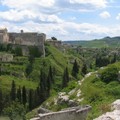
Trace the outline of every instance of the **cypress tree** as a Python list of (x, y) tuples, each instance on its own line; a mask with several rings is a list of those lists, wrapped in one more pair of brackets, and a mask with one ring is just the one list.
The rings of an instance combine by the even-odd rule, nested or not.
[(21, 87), (19, 85), (19, 88), (17, 90), (17, 99), (20, 101), (18, 102), (22, 102), (22, 96), (21, 91)]
[(51, 80), (51, 82), (53, 82), (54, 84), (53, 73), (51, 65), (49, 68), (49, 73), (48, 73)]
[(38, 86), (35, 91), (35, 94), (34, 95), (36, 99), (34, 99), (35, 101), (34, 102), (36, 106), (35, 107), (39, 105), (40, 103), (40, 87)]
[(67, 87), (69, 81), (69, 77), (68, 68), (66, 67), (63, 74), (63, 75), (62, 88)]
[(25, 72), (26, 70), (26, 76), (28, 77), (32, 71), (33, 69), (33, 67), (31, 63), (30, 62), (27, 66)]
[(24, 106), (27, 102), (27, 95), (25, 86), (23, 86), (22, 91), (22, 102)]
[(0, 115), (3, 109), (3, 96), (1, 88), (0, 91)]
[(66, 77), (68, 83), (70, 81), (69, 76), (68, 68), (66, 66)]
[[(29, 91), (29, 97), (28, 95), (29, 99), (28, 97), (29, 106), (29, 110), (32, 110), (33, 108), (33, 90), (31, 88)], [(35, 99), (36, 99), (36, 98), (35, 97)]]
[(77, 75), (79, 71), (79, 67), (77, 62), (76, 59), (73, 65), (72, 74), (74, 77), (77, 77)]
[(41, 104), (46, 98), (46, 83), (45, 72), (44, 74), (42, 70), (41, 69), (40, 82), (40, 98)]
[(11, 93), (10, 97), (11, 95), (11, 100), (14, 101), (15, 101), (16, 97), (16, 86), (14, 80), (12, 82)]
[(81, 72), (82, 70), (82, 72), (84, 76), (87, 72), (87, 67), (85, 63), (84, 62)]
[(0, 77), (2, 74), (2, 65), (0, 63)]
[(51, 78), (50, 73), (48, 73), (47, 82), (47, 87), (46, 85), (47, 89), (46, 88), (47, 91), (47, 98), (50, 94), (51, 84)]

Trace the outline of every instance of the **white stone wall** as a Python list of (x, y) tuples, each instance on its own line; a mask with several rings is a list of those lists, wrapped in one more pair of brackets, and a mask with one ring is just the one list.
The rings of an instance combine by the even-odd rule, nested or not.
[(89, 111), (91, 108), (90, 106), (87, 106), (83, 108), (79, 107), (81, 108), (76, 107), (75, 109), (75, 107), (64, 111), (54, 112), (43, 114), (39, 114), (38, 117), (31, 119), (32, 120), (86, 120), (87, 115)]

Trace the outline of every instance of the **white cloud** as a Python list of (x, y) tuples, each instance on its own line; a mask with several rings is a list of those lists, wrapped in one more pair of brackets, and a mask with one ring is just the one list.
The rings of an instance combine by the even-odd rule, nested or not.
[(98, 15), (102, 18), (106, 19), (111, 17), (110, 13), (106, 11), (103, 12)]
[(79, 4), (83, 5), (87, 4), (93, 6), (97, 8), (102, 8), (106, 7), (107, 1), (108, 0), (70, 0), (70, 3), (73, 4)]
[(2, 4), (7, 6), (11, 8), (21, 9), (32, 8), (32, 7), (35, 8), (32, 6), (46, 7), (52, 7), (53, 6), (55, 1), (53, 0), (1, 0), (1, 2)]
[[(5, 12), (5, 10), (0, 12), (0, 16), (1, 26), (3, 27), (7, 27), (10, 31), (14, 31), (20, 32), (18, 31), (22, 29), (25, 31), (30, 31), (43, 32), (47, 34), (49, 36), (55, 36), (59, 39), (65, 40), (66, 39), (90, 39), (94, 37), (113, 35), (118, 35), (116, 34), (120, 33), (120, 30), (117, 26), (116, 28), (112, 27), (106, 27), (98, 24), (84, 23), (79, 24), (81, 23), (69, 22), (72, 21), (76, 21), (77, 16), (73, 17), (70, 17), (70, 21), (66, 21), (58, 17), (62, 15), (62, 12), (67, 11), (67, 12), (72, 10), (85, 12), (86, 11), (98, 9), (103, 8), (107, 6), (107, 0), (23, 0), (1, 0), (1, 4), (7, 6), (8, 8)], [(100, 14), (103, 18), (107, 18), (111, 16), (108, 12), (104, 12)], [(60, 13), (61, 14), (56, 14), (56, 13)]]
[(120, 32), (120, 25), (108, 26), (110, 27), (103, 26), (99, 24), (83, 23), (80, 24), (73, 22), (62, 21), (61, 23), (52, 23), (46, 24), (44, 23), (42, 24), (31, 21), (29, 21), (16, 25), (15, 23), (3, 22), (1, 24), (2, 26), (0, 27), (7, 27), (9, 31), (13, 32), (17, 31), (18, 32), (22, 29), (27, 32), (27, 31), (31, 32), (33, 31), (46, 33), (47, 35), (47, 37), (54, 36), (58, 38), (58, 39), (65, 40), (70, 40), (70, 39), (74, 40), (78, 39), (78, 40), (82, 39), (86, 40), (87, 39), (92, 39), (99, 38), (107, 36), (118, 36)]
[(37, 12), (35, 12), (30, 10), (20, 10), (22, 11), (18, 10), (10, 9), (9, 11), (1, 12), (0, 13), (0, 19), (2, 19), (6, 21), (17, 22), (21, 22), (31, 20), (36, 21), (40, 23), (41, 22), (43, 22), (50, 23), (48, 22), (52, 23), (50, 22), (57, 23), (64, 21), (63, 20), (59, 18), (55, 15), (47, 15), (40, 12), (35, 11)]
[(118, 20), (120, 20), (120, 13), (119, 13), (116, 18)]

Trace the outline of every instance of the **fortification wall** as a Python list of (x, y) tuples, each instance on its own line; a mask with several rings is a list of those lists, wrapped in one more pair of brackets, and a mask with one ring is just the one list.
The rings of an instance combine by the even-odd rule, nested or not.
[(8, 33), (6, 28), (4, 29), (0, 29), (0, 43), (12, 44), (13, 45), (13, 49), (16, 45), (20, 45), (22, 49), (23, 53), (23, 55), (28, 55), (29, 53), (28, 46), (37, 46), (41, 53), (43, 53), (43, 56), (45, 56), (45, 54), (44, 43), (46, 39), (46, 35), (43, 33), (40, 34), (36, 32), (26, 32), (24, 33), (22, 29), (21, 32), (22, 33)]
[(80, 108), (82, 107), (76, 107), (66, 110), (57, 112), (53, 112), (44, 114), (39, 114), (38, 117), (31, 119), (32, 120), (85, 120), (89, 111), (90, 111), (91, 107), (90, 106), (86, 106), (83, 108), (84, 107)]
[(27, 46), (31, 45), (35, 46), (33, 45), (38, 46), (43, 45), (46, 38), (46, 35), (42, 33), (41, 34), (35, 33), (9, 33), (10, 39), (9, 38), (10, 43), (22, 45), (29, 45)]

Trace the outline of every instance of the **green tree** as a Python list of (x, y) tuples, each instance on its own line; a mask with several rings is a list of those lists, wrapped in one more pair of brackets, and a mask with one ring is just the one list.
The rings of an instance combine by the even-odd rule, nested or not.
[(3, 109), (3, 96), (1, 88), (0, 91), (0, 115)]
[(13, 101), (15, 102), (11, 102), (13, 103), (11, 104), (5, 108), (4, 109), (4, 114), (8, 116), (10, 119), (11, 120), (26, 120), (25, 116), (26, 112), (26, 110), (24, 106), (18, 102), (17, 101)]
[(32, 55), (31, 54), (28, 58), (29, 63), (32, 64), (34, 63), (35, 59), (36, 58)]
[(46, 86), (47, 88), (46, 89), (47, 93), (47, 97), (51, 96), (50, 95), (51, 83), (52, 83), (51, 80), (52, 82), (51, 77), (49, 72), (48, 74)]
[(56, 41), (58, 39), (55, 37), (51, 37), (51, 39)]
[(69, 81), (69, 77), (68, 68), (66, 67), (64, 71), (62, 84), (62, 88), (67, 87)]
[(16, 97), (16, 85), (14, 79), (12, 82), (11, 90), (10, 94), (12, 102), (13, 101), (15, 101)]
[(33, 99), (37, 99), (35, 98), (33, 98), (33, 90), (31, 88), (29, 91), (28, 101), (29, 103), (29, 110), (31, 111), (33, 108)]
[(22, 48), (20, 47), (16, 47), (15, 50), (15, 55), (18, 56), (22, 56), (23, 55), (22, 52)]
[(117, 67), (115, 66), (111, 66), (113, 67), (108, 67), (105, 69), (100, 73), (100, 77), (103, 82), (108, 83), (115, 80), (118, 80), (118, 71), (119, 71)]
[(42, 54), (37, 46), (29, 46), (29, 55), (32, 56), (36, 57), (40, 57)]
[(19, 85), (19, 88), (17, 90), (17, 98), (20, 103), (22, 102), (22, 98), (21, 87)]
[(117, 55), (115, 53), (111, 61), (111, 63), (115, 63), (117, 60)]
[(23, 105), (26, 105), (27, 101), (27, 94), (25, 86), (23, 86), (22, 91), (22, 101)]
[(46, 77), (44, 76), (46, 76), (44, 72), (41, 70), (40, 81), (40, 98), (41, 104), (46, 98), (46, 87), (47, 89), (46, 84)]
[(53, 72), (51, 65), (49, 68), (49, 73), (48, 73), (52, 83), (54, 83)]
[(77, 62), (77, 61), (76, 59), (73, 65), (72, 71), (72, 75), (75, 77), (77, 77), (77, 75), (79, 71), (79, 66)]
[(84, 76), (87, 72), (87, 65), (84, 63), (81, 71), (83, 74)]
[(25, 68), (26, 73), (27, 78), (33, 70), (33, 65), (29, 63), (26, 68), (26, 70)]

